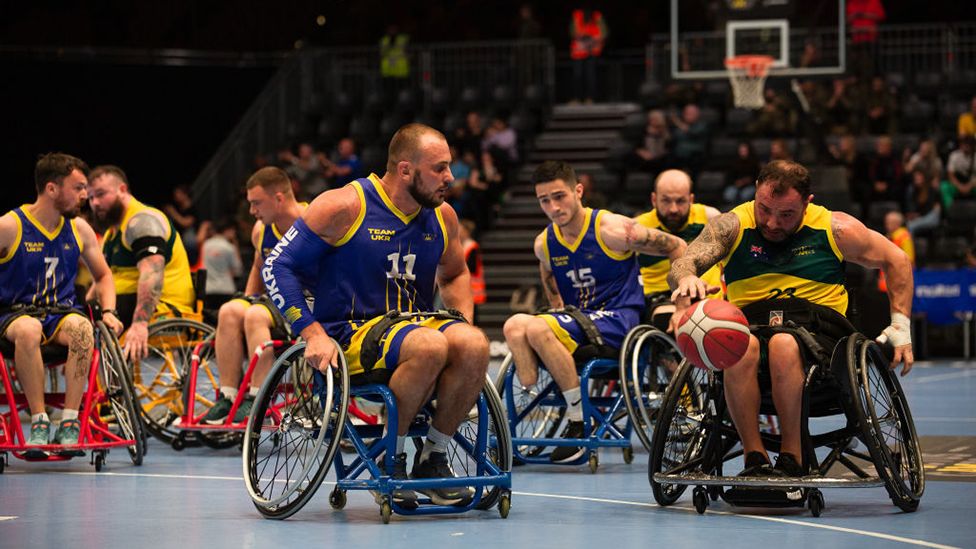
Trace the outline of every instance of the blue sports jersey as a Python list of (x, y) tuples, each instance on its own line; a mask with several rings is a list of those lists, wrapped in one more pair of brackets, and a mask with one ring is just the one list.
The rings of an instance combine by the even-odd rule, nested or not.
[(262, 262), (266, 259), (280, 239), (282, 235), (273, 224), (265, 224), (263, 228), (260, 250), (256, 251), (260, 254), (260, 258)]
[(637, 258), (633, 252), (619, 254), (606, 247), (600, 235), (600, 223), (606, 211), (586, 209), (583, 230), (573, 244), (566, 242), (557, 225), (551, 224), (546, 228), (544, 251), (564, 303), (588, 311), (645, 307)]
[(74, 222), (63, 217), (54, 232), (49, 232), (31, 215), (26, 206), (14, 210), (18, 226), (17, 238), (5, 256), (0, 259), (0, 305), (27, 304), (41, 306), (75, 306), (75, 291), (74, 284), (78, 269), (78, 263), (83, 247)]
[(430, 311), (433, 307), (436, 270), (448, 243), (443, 219), (439, 209), (422, 208), (409, 217), (399, 210), (384, 191), (377, 176), (373, 174), (350, 183), (359, 195), (361, 206), (359, 216), (347, 232), (322, 258), (319, 264), (314, 293), (316, 304), (314, 316), (333, 337), (345, 345), (355, 328), (369, 320), (393, 310), (405, 312)]

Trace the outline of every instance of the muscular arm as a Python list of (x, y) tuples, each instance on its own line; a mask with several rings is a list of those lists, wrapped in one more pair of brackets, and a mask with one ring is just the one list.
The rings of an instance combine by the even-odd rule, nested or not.
[(534, 252), (540, 262), (539, 265), (541, 279), (545, 295), (551, 308), (562, 308), (564, 304), (556, 282), (554, 274), (550, 268), (544, 253), (544, 244), (546, 232), (542, 232), (536, 238), (534, 244)]
[[(148, 323), (158, 304), (162, 291), (165, 258), (159, 254), (153, 254), (138, 260), (136, 265), (139, 272), (139, 277), (137, 285), (137, 301), (132, 321), (134, 323), (144, 322)], [(153, 213), (147, 211), (136, 214), (129, 222), (123, 238), (131, 246), (140, 239), (148, 237), (167, 238), (168, 227)]]
[(0, 218), (0, 258), (5, 257), (9, 254), (16, 238), (17, 225), (15, 213), (9, 212)]
[(447, 307), (460, 311), (470, 322), (473, 318), (474, 308), (470, 279), (470, 273), (466, 264), (458, 233), (458, 221), (456, 213), (450, 206), (444, 205), (440, 207), (447, 233), (448, 245), (437, 268), (437, 280), (444, 303)]
[(632, 219), (615, 214), (603, 214), (601, 222), (601, 237), (606, 245), (612, 250), (618, 253), (632, 251), (654, 256), (668, 256), (671, 261), (676, 260), (684, 254), (687, 244), (680, 238), (661, 231), (644, 226)]
[(899, 247), (879, 233), (867, 228), (857, 219), (843, 212), (833, 212), (831, 226), (836, 244), (846, 260), (871, 269), (880, 269), (884, 272), (891, 304), (891, 312), (910, 316), (913, 293), (912, 265), (908, 257)]
[(261, 250), (261, 235), (263, 231), (263, 224), (260, 222), (256, 222), (252, 230), (251, 239), (255, 252), (251, 268), (246, 283), (244, 293), (249, 296), (263, 294), (265, 291), (265, 287), (261, 277), (260, 271), (263, 264)]
[(733, 213), (729, 212), (720, 215), (710, 220), (701, 233), (688, 247), (684, 255), (676, 261), (672, 261), (671, 268), (667, 279), (671, 290), (677, 289), (681, 280), (689, 276), (698, 277), (726, 256), (732, 248), (738, 233), (739, 225), (738, 217)]
[[(93, 229), (84, 219), (76, 218), (74, 222), (82, 241), (83, 248), (81, 257), (92, 276), (93, 282), (89, 295), (96, 297), (102, 311), (114, 310), (116, 306), (116, 293), (113, 279), (110, 268), (101, 252), (97, 238)], [(102, 318), (109, 327), (117, 333), (121, 333), (123, 326), (115, 313), (104, 313)]]

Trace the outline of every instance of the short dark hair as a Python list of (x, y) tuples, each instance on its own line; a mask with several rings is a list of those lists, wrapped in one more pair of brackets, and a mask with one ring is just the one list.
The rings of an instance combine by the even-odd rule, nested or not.
[(92, 170), (89, 176), (89, 181), (93, 181), (105, 175), (114, 175), (124, 183), (129, 186), (126, 174), (120, 167), (113, 165), (100, 165)]
[(446, 142), (446, 138), (443, 133), (432, 127), (418, 123), (411, 123), (401, 127), (391, 139), (388, 149), (387, 172), (395, 172), (398, 162), (408, 159), (412, 161), (416, 161), (421, 151), (421, 140), (425, 135), (430, 134)]
[(772, 194), (778, 196), (786, 193), (790, 189), (795, 189), (805, 201), (811, 192), (811, 181), (809, 171), (799, 163), (787, 160), (776, 160), (768, 163), (762, 168), (757, 180), (757, 187), (766, 183), (772, 184)]
[(261, 186), (266, 191), (272, 193), (277, 192), (281, 192), (287, 196), (292, 195), (292, 190), (290, 176), (282, 169), (277, 167), (269, 166), (260, 169), (250, 176), (246, 183), (246, 189), (250, 189)]
[(546, 183), (560, 179), (571, 186), (577, 183), (577, 177), (573, 168), (567, 163), (563, 161), (545, 161), (536, 168), (532, 175), (532, 183), (535, 185)]
[(38, 194), (43, 193), (47, 182), (53, 182), (59, 185), (63, 182), (64, 178), (69, 176), (76, 168), (88, 177), (89, 168), (86, 163), (79, 158), (66, 154), (58, 152), (51, 152), (40, 156), (35, 166), (34, 176), (36, 189)]

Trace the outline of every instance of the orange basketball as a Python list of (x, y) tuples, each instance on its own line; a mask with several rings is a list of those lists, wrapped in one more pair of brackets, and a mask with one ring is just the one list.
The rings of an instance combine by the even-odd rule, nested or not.
[(686, 310), (680, 320), (676, 335), (678, 347), (689, 361), (700, 368), (711, 370), (724, 370), (739, 362), (748, 350), (750, 332), (747, 319), (739, 309), (730, 303), (722, 300), (706, 299), (699, 302)]

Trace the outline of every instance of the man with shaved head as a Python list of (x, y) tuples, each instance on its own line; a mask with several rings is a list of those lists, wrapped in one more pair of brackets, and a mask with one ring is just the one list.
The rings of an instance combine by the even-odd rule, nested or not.
[[(450, 168), (451, 157), (446, 139), (439, 131), (421, 124), (409, 124), (399, 129), (390, 142), (385, 176), (371, 175), (317, 196), (269, 255), (261, 272), (270, 297), (295, 332), (306, 341), (305, 359), (324, 373), (337, 364), (340, 351), (345, 354), (352, 384), (386, 383), (397, 397), (399, 426), (392, 478), (406, 479), (405, 435), (414, 417), (435, 391), (438, 398), (436, 411), (422, 451), (412, 470), (412, 478), (454, 477), (447, 455), (451, 438), (476, 401), (484, 382), (489, 359), (487, 339), (481, 331), (463, 321), (473, 315), (471, 284), (460, 241), (457, 214), (444, 201), (453, 178)], [(470, 487), (447, 487), (424, 491), (435, 504), (466, 505), (475, 494)], [(432, 313), (435, 283), (446, 306), (461, 313), (464, 319), (430, 315), (388, 321), (388, 312)], [(407, 509), (418, 505), (414, 491), (400, 489), (393, 492), (394, 501)], [(316, 303), (314, 315), (309, 309), (302, 290), (311, 290)]]
[[(647, 227), (657, 229), (677, 236), (689, 243), (700, 234), (708, 220), (720, 214), (716, 208), (695, 203), (691, 179), (686, 172), (679, 170), (666, 170), (658, 175), (654, 183), (654, 189), (651, 194), (652, 210), (636, 217), (637, 222)], [(674, 308), (670, 300), (670, 292), (666, 278), (670, 268), (670, 262), (667, 256), (656, 256), (641, 254), (638, 258), (640, 265), (645, 297), (653, 324), (662, 329), (668, 328), (670, 323), (677, 320), (671, 318)], [(720, 286), (721, 272), (717, 266), (703, 276), (714, 286)]]

